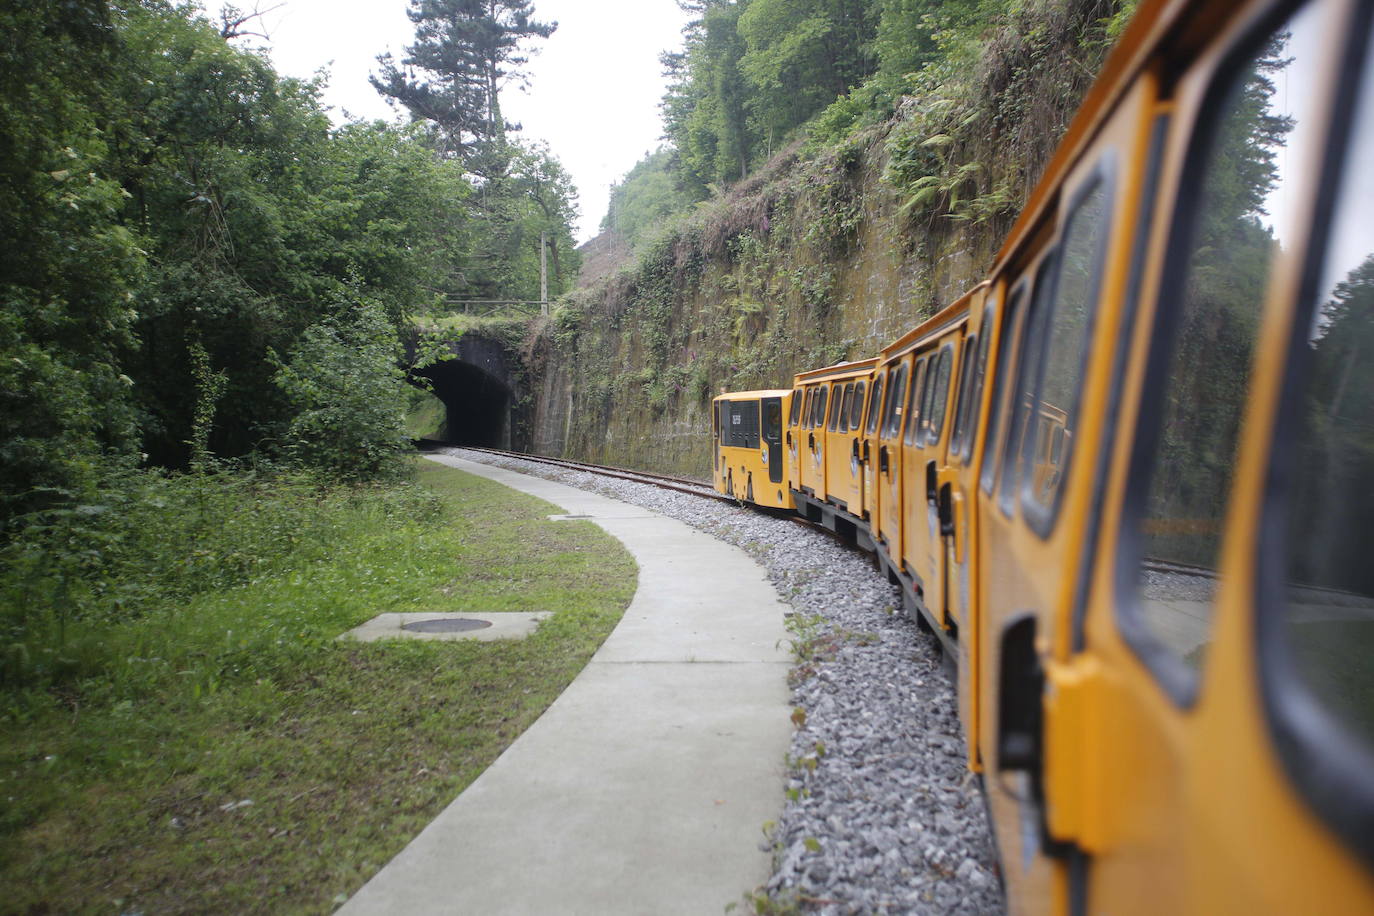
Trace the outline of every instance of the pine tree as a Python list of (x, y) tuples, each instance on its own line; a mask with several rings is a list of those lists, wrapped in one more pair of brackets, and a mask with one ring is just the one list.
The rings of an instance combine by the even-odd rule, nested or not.
[(535, 20), (532, 0), (410, 0), (409, 18), (416, 26), (416, 42), (407, 47), (407, 55), (398, 66), (389, 53), (378, 57), (381, 73), (370, 78), (376, 90), (405, 106), (414, 118), (435, 124), (442, 152), (460, 158), (470, 170), (489, 177), (505, 169), (505, 131), (516, 128), (502, 117), (498, 93), (505, 82), (523, 79), (522, 67), (529, 61), (525, 43), (532, 38), (549, 38), (558, 23)]

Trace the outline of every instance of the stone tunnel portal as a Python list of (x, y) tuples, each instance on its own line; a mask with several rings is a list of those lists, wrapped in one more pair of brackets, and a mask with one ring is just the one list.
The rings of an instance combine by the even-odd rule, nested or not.
[(434, 364), (418, 373), (432, 382), (434, 395), (444, 404), (447, 413), (442, 436), (448, 444), (505, 449), (511, 448), (511, 416), (513, 392), (502, 380), (479, 367), (457, 359)]

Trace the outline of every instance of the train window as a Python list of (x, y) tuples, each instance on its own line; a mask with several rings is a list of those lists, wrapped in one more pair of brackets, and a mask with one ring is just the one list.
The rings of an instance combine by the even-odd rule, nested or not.
[(969, 419), (974, 373), (976, 365), (975, 355), (977, 355), (981, 335), (974, 334), (964, 340), (961, 351), (961, 360), (960, 381), (957, 393), (955, 423), (951, 444), (953, 453), (965, 458), (964, 449), (970, 428)]
[(862, 423), (865, 391), (867, 383), (861, 380), (856, 385), (849, 420), (849, 429), (854, 430), (860, 430)]
[(949, 383), (952, 369), (953, 345), (946, 345), (941, 352), (934, 373), (934, 382), (929, 384), (931, 392), (927, 402), (926, 443), (931, 444), (937, 443), (942, 435), (947, 408)]
[(909, 389), (906, 416), (905, 432), (903, 440), (906, 445), (914, 445), (922, 417), (920, 407), (926, 382), (927, 360), (922, 358), (915, 363), (913, 382)]
[(1016, 288), (1012, 295), (1012, 300), (1002, 312), (999, 335), (998, 364), (994, 377), (989, 418), (984, 441), (980, 485), (985, 493), (991, 494), (996, 477), (996, 447), (1002, 414), (1004, 413), (1003, 396), (1011, 370), (1010, 364), (1016, 349), (1013, 345), (1013, 339), (1019, 336), (1024, 311), (1025, 283)]
[(901, 427), (902, 413), (902, 402), (906, 395), (906, 387), (908, 367), (906, 363), (902, 363), (898, 367), (889, 393), (887, 410), (882, 430), (882, 438), (891, 438), (897, 435)]
[(1368, 217), (1374, 183), (1374, 29), (1366, 40), (1363, 78), (1346, 83), (1359, 88), (1354, 110), (1337, 117), (1338, 131), (1350, 134), (1329, 147), (1343, 152), (1344, 166), (1334, 184), (1334, 202), (1318, 212), (1330, 215), (1326, 246), (1304, 304), (1306, 333), (1296, 334), (1290, 349), (1293, 371), (1286, 384), (1269, 491), (1281, 495), (1269, 504), (1288, 517), (1264, 524), (1260, 571), (1262, 652), (1268, 704), (1280, 731), (1287, 769), (1321, 813), (1371, 862), (1374, 858), (1374, 744), (1374, 566), (1369, 559), (1368, 530), (1374, 515), (1374, 225)]
[(840, 412), (838, 431), (843, 433), (848, 431), (849, 425), (849, 419), (852, 413), (855, 390), (855, 383), (847, 383), (844, 389), (844, 394), (843, 405)]
[(797, 427), (800, 418), (803, 400), (802, 389), (797, 389), (792, 392), (791, 406), (788, 425), (792, 427)]
[(1026, 431), (1033, 421), (1031, 415), (1035, 405), (1035, 341), (1043, 340), (1045, 321), (1048, 313), (1047, 300), (1052, 290), (1051, 278), (1057, 253), (1052, 251), (1043, 256), (1035, 272), (1033, 288), (1029, 297), (1029, 311), (1021, 323), (1030, 327), (1019, 335), (1018, 352), (1008, 406), (1011, 412), (1002, 461), (999, 471), (998, 506), (1008, 518), (1013, 512), (1016, 483), (1020, 480), (1026, 443)]
[[(1192, 704), (1210, 640), (1225, 522), (1263, 305), (1272, 268), (1290, 230), (1292, 182), (1302, 179), (1301, 170), (1279, 168), (1280, 161), (1302, 161), (1295, 152), (1306, 140), (1304, 99), (1319, 99), (1317, 62), (1328, 52), (1320, 38), (1292, 41), (1300, 22), (1307, 33), (1316, 25), (1303, 13), (1256, 44), (1212, 86), (1198, 120), (1179, 192), (1180, 209), (1171, 230), (1147, 368), (1140, 424), (1129, 474), (1118, 568), (1123, 578), (1119, 620), (1122, 632), (1178, 704)], [(1299, 48), (1313, 52), (1293, 67)]]
[(871, 436), (876, 432), (881, 412), (885, 381), (885, 375), (880, 374), (875, 377), (869, 402), (866, 429), (867, 434)]
[(961, 441), (960, 452), (961, 457), (966, 463), (972, 455), (978, 427), (978, 420), (985, 380), (988, 356), (990, 351), (991, 325), (995, 307), (994, 303), (989, 303), (984, 309), (978, 341), (978, 347), (973, 372), (973, 386), (969, 399), (966, 432)]
[(1035, 454), (1027, 456), (1023, 495), (1027, 517), (1042, 538), (1052, 529), (1057, 513), (1061, 487), (1072, 452), (1071, 448), (1083, 374), (1086, 370), (1087, 350), (1109, 232), (1111, 181), (1099, 177), (1079, 197), (1067, 219), (1053, 283), (1054, 289), (1043, 324), (1047, 332), (1038, 347), (1040, 357), (1037, 405), (1032, 418), (1036, 428), (1027, 437), (1028, 444), (1042, 446)]
[(832, 396), (830, 407), (830, 412), (827, 427), (829, 431), (836, 431), (838, 427), (839, 419), (842, 412), (843, 388), (836, 389), (832, 388)]
[(829, 388), (825, 385), (820, 385), (817, 389), (817, 393), (813, 407), (812, 428), (823, 428), (826, 414), (826, 404)]

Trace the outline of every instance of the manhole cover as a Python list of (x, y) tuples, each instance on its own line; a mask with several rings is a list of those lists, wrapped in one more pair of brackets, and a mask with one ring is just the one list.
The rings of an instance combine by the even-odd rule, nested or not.
[(470, 631), (487, 628), (492, 625), (490, 621), (471, 618), (443, 618), (410, 622), (402, 625), (403, 630), (422, 633), (446, 633)]

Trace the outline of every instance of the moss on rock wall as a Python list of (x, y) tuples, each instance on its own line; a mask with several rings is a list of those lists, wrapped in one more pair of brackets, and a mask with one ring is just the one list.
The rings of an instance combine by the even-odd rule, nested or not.
[(533, 448), (586, 460), (708, 477), (710, 399), (722, 389), (789, 387), (794, 372), (870, 355), (981, 280), (1104, 57), (1116, 3), (1078, 0), (1070, 3), (1029, 3), (989, 33), (973, 64), (930, 74), (918, 96), (905, 99), (892, 119), (818, 151), (797, 142), (740, 183), (673, 224), (621, 266), (562, 299), (533, 346), (544, 368), (536, 396)]

